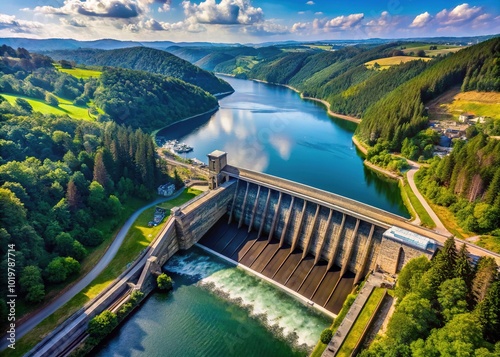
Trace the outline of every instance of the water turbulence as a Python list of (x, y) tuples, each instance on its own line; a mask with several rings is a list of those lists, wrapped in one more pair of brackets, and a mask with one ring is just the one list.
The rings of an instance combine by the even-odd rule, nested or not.
[(256, 277), (217, 258), (203, 254), (194, 249), (184, 254), (178, 254), (171, 258), (163, 268), (168, 272), (183, 276), (195, 281), (197, 285), (225, 300), (244, 308), (252, 318), (257, 320), (275, 335), (279, 339), (284, 341), (296, 350), (307, 352), (313, 348), (322, 330), (328, 326), (330, 322), (328, 318), (314, 311), (269, 283)]

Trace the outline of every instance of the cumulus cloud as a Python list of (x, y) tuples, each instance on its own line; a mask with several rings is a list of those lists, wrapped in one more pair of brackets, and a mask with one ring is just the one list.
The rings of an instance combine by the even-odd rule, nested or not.
[(65, 0), (63, 6), (59, 7), (47, 6), (39, 6), (34, 9), (35, 12), (46, 14), (75, 16), (79, 15), (96, 17), (119, 18), (125, 19), (139, 16), (144, 10), (142, 2), (131, 0), (90, 0), (86, 1), (74, 0)]
[(327, 29), (339, 30), (337, 29), (346, 30), (355, 27), (360, 24), (364, 17), (364, 13), (360, 13), (356, 14), (351, 14), (347, 16), (342, 15), (334, 18), (323, 23), (319, 21), (316, 22), (316, 26), (322, 26)]
[(455, 8), (450, 11), (444, 9), (436, 15), (436, 19), (439, 21), (440, 25), (449, 26), (459, 26), (469, 22), (473, 20), (477, 17), (481, 15), (482, 11), (482, 7), (472, 6), (472, 8), (469, 4), (465, 3), (455, 7)]
[(298, 22), (299, 23), (295, 23), (292, 25), (291, 32), (299, 32), (307, 29), (308, 27), (308, 23)]
[(20, 33), (31, 33), (36, 30), (43, 26), (41, 23), (37, 22), (21, 20), (17, 19), (16, 16), (3, 14), (0, 14), (0, 30), (8, 30), (9, 32)]
[(410, 25), (410, 27), (415, 28), (421, 28), (428, 24), (431, 21), (432, 17), (428, 12), (423, 12), (425, 13), (420, 14), (415, 17), (413, 21)]
[(315, 5), (315, 2), (313, 1), (308, 1), (307, 0), (306, 5)]
[(323, 12), (319, 11), (320, 12), (315, 12), (315, 15), (323, 15)]
[(276, 35), (283, 34), (291, 32), (288, 27), (280, 24), (273, 20), (264, 21), (259, 23), (254, 24), (250, 26), (246, 26), (242, 28), (243, 33), (244, 33), (256, 36), (263, 36)]
[(248, 25), (262, 22), (264, 18), (264, 14), (261, 8), (252, 6), (250, 0), (222, 0), (219, 4), (214, 0), (207, 0), (198, 4), (187, 1), (183, 2), (184, 11), (187, 21), (193, 23), (209, 24), (228, 25)]

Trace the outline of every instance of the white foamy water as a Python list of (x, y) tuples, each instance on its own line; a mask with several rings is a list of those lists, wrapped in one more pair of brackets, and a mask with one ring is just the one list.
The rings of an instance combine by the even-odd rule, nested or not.
[(171, 272), (200, 279), (198, 284), (209, 289), (221, 297), (244, 307), (252, 317), (259, 319), (274, 333), (298, 347), (314, 348), (323, 329), (327, 327), (331, 321), (310, 308), (307, 307), (269, 283), (254, 276), (241, 269), (222, 262), (211, 256), (191, 252), (185, 255), (175, 255), (165, 264), (165, 269)]

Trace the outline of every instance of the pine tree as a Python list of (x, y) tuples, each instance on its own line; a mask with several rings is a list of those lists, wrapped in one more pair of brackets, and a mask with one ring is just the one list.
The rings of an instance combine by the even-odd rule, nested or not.
[(109, 179), (106, 167), (104, 163), (102, 151), (98, 151), (96, 154), (94, 162), (93, 181), (94, 181), (98, 182), (101, 186), (106, 187)]
[(486, 257), (484, 256), (479, 259), (477, 266), (477, 270), (474, 278), (472, 282), (472, 292), (476, 303), (480, 303), (484, 299), (489, 288), (497, 276), (498, 272), (497, 271), (498, 267), (495, 261), (492, 257)]
[(73, 179), (74, 178), (71, 178), (68, 184), (67, 188), (66, 197), (69, 208), (72, 212), (74, 212), (79, 209), (82, 205), (82, 199), (77, 187)]

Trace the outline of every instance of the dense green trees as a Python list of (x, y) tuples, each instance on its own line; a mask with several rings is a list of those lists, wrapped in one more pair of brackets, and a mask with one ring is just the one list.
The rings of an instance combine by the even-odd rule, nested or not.
[[(72, 51), (58, 51), (50, 52), (51, 56), (56, 59), (69, 59), (81, 64), (117, 67), (149, 72), (175, 78), (199, 87), (212, 94), (233, 91), (232, 87), (226, 82), (214, 76), (213, 74), (193, 65), (190, 63), (167, 52), (151, 48), (143, 47), (135, 47), (112, 50), (81, 49)], [(132, 82), (136, 84), (139, 82)]]
[(402, 270), (398, 278), (396, 293), (399, 301), (389, 323), (385, 336), (375, 342), (366, 350), (360, 356), (416, 356), (420, 357), (439, 356), (492, 356), (500, 350), (500, 338), (498, 331), (500, 316), (500, 285), (498, 267), (492, 258), (481, 258), (475, 268), (464, 254), (464, 246), (457, 253), (454, 238), (450, 238), (442, 249), (430, 263), (425, 257), (413, 259)]
[(402, 138), (394, 145), (397, 149), (402, 143), (402, 139), (406, 137), (413, 137), (427, 125), (427, 118), (424, 104), (453, 86), (461, 85), (467, 77), (470, 84), (465, 85), (466, 89), (479, 88), (474, 83), (483, 83), (482, 89), (500, 91), (497, 73), (498, 69), (494, 69), (494, 64), (500, 53), (500, 38), (495, 38), (467, 48), (436, 62), (418, 76), (404, 83), (367, 109), (362, 122), (357, 130), (357, 134), (365, 141), (374, 144), (378, 139), (385, 140), (391, 140), (395, 137)]
[(108, 114), (116, 122), (149, 131), (161, 128), (182, 118), (193, 116), (217, 107), (217, 99), (199, 88), (173, 78), (150, 74), (145, 72), (109, 68), (104, 71), (100, 79), (100, 85), (96, 90), (94, 96), (95, 103)]
[(467, 142), (459, 141), (455, 142), (453, 152), (442, 159), (436, 158), (432, 159), (430, 167), (419, 170), (415, 177), (418, 187), (424, 195), (437, 204), (448, 207), (455, 215), (460, 225), (468, 231), (483, 233), (495, 231), (500, 225), (500, 141), (490, 138), (482, 133), (480, 133)]

